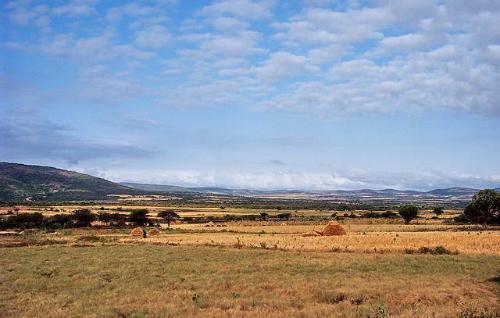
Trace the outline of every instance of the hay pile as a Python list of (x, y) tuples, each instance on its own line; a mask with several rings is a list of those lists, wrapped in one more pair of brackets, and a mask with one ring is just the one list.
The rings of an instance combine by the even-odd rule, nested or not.
[(327, 236), (344, 235), (346, 234), (346, 232), (342, 226), (337, 222), (331, 220), (323, 230), (322, 233), (323, 236)]
[(133, 229), (132, 230), (130, 234), (133, 236), (140, 236), (142, 237), (144, 233), (144, 231), (141, 227), (137, 227)]
[(214, 222), (211, 221), (209, 222), (204, 226), (207, 227), (215, 227), (216, 226)]
[(327, 236), (345, 235), (347, 233), (344, 229), (339, 223), (334, 221), (330, 221), (323, 230), (324, 231), (315, 231), (315, 230), (302, 234), (303, 237)]
[(161, 234), (160, 230), (156, 228), (153, 228), (148, 231), (148, 236), (156, 236)]

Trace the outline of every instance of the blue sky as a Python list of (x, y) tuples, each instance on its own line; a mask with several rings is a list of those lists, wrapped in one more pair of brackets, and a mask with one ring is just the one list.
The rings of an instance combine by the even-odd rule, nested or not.
[(54, 166), (80, 171), (114, 180), (197, 186), (217, 186), (265, 189), (350, 189), (369, 188), (428, 189), (453, 186), (489, 187), (500, 186), (500, 1), (438, 1), (416, 0), (392, 1), (340, 1), (318, 0), (290, 1), (259, 1), (243, 0), (199, 1), (161, 0), (127, 1), (93, 0), (53, 1), (2, 1), (0, 37), (0, 160)]

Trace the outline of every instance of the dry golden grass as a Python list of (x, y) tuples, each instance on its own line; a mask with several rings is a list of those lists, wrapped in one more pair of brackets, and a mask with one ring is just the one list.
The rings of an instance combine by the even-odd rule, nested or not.
[[(466, 254), (500, 255), (500, 232), (385, 232), (349, 233), (343, 236), (325, 237), (304, 237), (294, 234), (258, 234), (236, 233), (227, 232), (163, 234), (153, 238), (145, 239), (144, 243), (191, 245), (231, 246), (255, 248), (269, 248), (285, 250), (314, 251), (322, 251), (327, 252), (332, 251), (366, 253), (404, 253), (409, 249), (418, 249), (422, 247), (431, 247), (442, 246), (451, 251)], [(128, 237), (120, 239), (120, 242), (128, 243), (137, 241)]]
[(59, 246), (0, 249), (0, 287), (0, 307), (1, 317), (260, 317), (455, 317), (467, 312), (478, 314), (485, 311), (493, 318), (499, 313), (498, 299), (499, 285), (490, 280), (495, 276), (500, 265), (498, 256), (369, 254), (341, 253), (309, 253), (243, 249), (228, 249), (203, 247), (138, 245), (88, 247), (63, 247)]
[[(245, 222), (230, 222), (224, 223), (225, 227), (206, 227), (205, 224), (176, 224), (171, 227), (177, 229), (197, 231), (226, 231), (246, 233), (260, 233), (283, 234), (299, 234), (315, 230), (320, 232), (326, 224), (326, 221), (304, 222), (286, 222), (286, 225), (281, 225), (276, 222), (268, 222), (249, 221)], [(406, 225), (401, 221), (393, 221), (393, 223), (382, 223), (383, 220), (379, 221), (371, 220), (350, 220), (340, 224), (349, 232), (409, 232), (454, 231), (472, 228), (468, 225), (452, 225), (433, 222), (418, 222), (421, 224), (414, 224)], [(472, 229), (480, 230), (480, 226), (473, 226)]]

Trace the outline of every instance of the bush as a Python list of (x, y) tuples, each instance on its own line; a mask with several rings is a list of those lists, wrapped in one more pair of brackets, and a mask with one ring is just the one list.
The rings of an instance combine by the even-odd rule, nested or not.
[(105, 240), (104, 238), (94, 235), (88, 235), (86, 236), (82, 236), (78, 238), (78, 241), (89, 242), (104, 242)]
[(111, 213), (111, 217), (110, 221), (113, 226), (117, 226), (119, 227), (124, 226), (127, 218), (125, 215), (118, 213), (113, 213), (112, 215)]
[(289, 220), (291, 216), (291, 213), (281, 213), (277, 215), (277, 219), (278, 218), (282, 220)]
[(361, 215), (361, 217), (368, 218), (393, 218), (397, 217), (397, 214), (393, 212), (389, 211), (386, 211), (382, 213), (370, 212), (368, 212)]
[(112, 215), (110, 213), (106, 212), (99, 212), (97, 216), (97, 220), (106, 224), (110, 224), (112, 219)]
[(444, 213), (444, 208), (442, 207), (436, 207), (433, 209), (433, 213), (437, 215), (435, 216), (439, 216)]
[(5, 219), (3, 223), (3, 227), (24, 228), (33, 228), (42, 226), (44, 220), (44, 216), (40, 213), (36, 212), (34, 213), (22, 213), (15, 215), (11, 215)]
[(74, 226), (74, 221), (72, 216), (67, 214), (57, 214), (52, 216), (45, 219), (44, 222), (44, 226), (48, 228), (54, 228), (52, 229), (61, 228), (69, 228)]
[(457, 254), (455, 251), (455, 253), (449, 250), (442, 246), (437, 246), (433, 248), (431, 247), (421, 247), (417, 250), (411, 249), (405, 249), (406, 254), (430, 254), (434, 255), (453, 254)]
[(417, 217), (419, 208), (413, 205), (405, 205), (400, 207), (399, 212), (400, 216), (404, 219), (405, 223), (405, 224), (409, 224), (413, 219)]
[(75, 227), (90, 227), (92, 222), (96, 219), (96, 216), (88, 209), (79, 209), (72, 212), (72, 215), (75, 222)]
[(315, 297), (316, 301), (321, 302), (319, 303), (333, 304), (337, 304), (347, 300), (348, 299), (346, 294), (334, 292), (332, 291), (321, 290), (316, 293)]

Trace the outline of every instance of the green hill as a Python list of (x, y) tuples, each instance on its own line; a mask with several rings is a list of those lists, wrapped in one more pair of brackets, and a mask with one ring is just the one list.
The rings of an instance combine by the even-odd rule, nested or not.
[(0, 201), (53, 201), (96, 200), (107, 199), (109, 194), (135, 194), (140, 192), (140, 191), (103, 179), (80, 173), (51, 167), (19, 164), (13, 163), (0, 162)]

